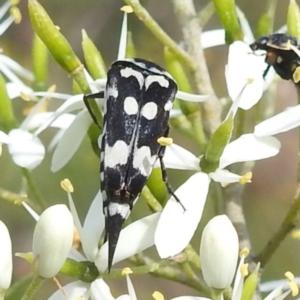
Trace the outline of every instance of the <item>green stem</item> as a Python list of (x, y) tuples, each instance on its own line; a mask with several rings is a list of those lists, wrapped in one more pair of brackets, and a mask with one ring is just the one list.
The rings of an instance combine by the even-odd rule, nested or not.
[(300, 202), (300, 186), (298, 186), (297, 194), (282, 224), (278, 230), (269, 241), (263, 250), (255, 257), (256, 261), (261, 263), (261, 267), (264, 268), (288, 234), (297, 226), (299, 220)]
[[(194, 278), (190, 278), (180, 270), (174, 267), (169, 265), (165, 266), (161, 265), (161, 267), (152, 272), (149, 273), (153, 275), (153, 276), (171, 280), (172, 281), (177, 282), (195, 289), (195, 290), (200, 291), (201, 291), (202, 295), (208, 297), (210, 296), (210, 291), (204, 283), (200, 280)], [(153, 260), (143, 255), (136, 255), (135, 257), (130, 259), (130, 261), (138, 265), (151, 265), (153, 262)]]
[(47, 206), (42, 197), (38, 189), (34, 183), (32, 176), (29, 170), (24, 168), (21, 168), (23, 175), (26, 179), (28, 186), (29, 190), (32, 194), (35, 201), (39, 206), (41, 210), (44, 210)]
[(20, 290), (24, 290), (30, 283), (31, 280), (32, 282), (33, 275), (31, 274), (29, 275), (25, 275), (19, 279), (20, 280), (14, 282), (7, 291), (6, 294), (6, 298), (9, 299), (17, 299), (19, 298)]
[(14, 193), (10, 191), (0, 188), (0, 198), (1, 198), (6, 201), (14, 205), (19, 205), (24, 201), (28, 202), (27, 203), (32, 205), (33, 204), (27, 197), (27, 195)]
[(215, 7), (213, 2), (209, 2), (198, 14), (197, 16), (200, 22), (201, 27), (204, 27), (211, 18), (215, 12)]
[(142, 191), (142, 196), (147, 202), (147, 203), (154, 212), (158, 212), (162, 210), (162, 206), (153, 195), (150, 190), (147, 186), (145, 186)]
[(5, 298), (5, 290), (0, 290), (0, 300), (4, 300)]
[(41, 276), (35, 275), (30, 285), (26, 291), (21, 299), (22, 300), (27, 300), (32, 299), (34, 295), (44, 282), (46, 280), (40, 277)]

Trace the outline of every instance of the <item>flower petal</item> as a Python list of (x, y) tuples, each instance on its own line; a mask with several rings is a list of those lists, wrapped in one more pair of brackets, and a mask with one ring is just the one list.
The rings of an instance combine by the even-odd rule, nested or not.
[(116, 299), (112, 296), (109, 286), (103, 281), (104, 280), (100, 278), (92, 282), (90, 290), (90, 295), (93, 300), (114, 300)]
[(239, 243), (237, 233), (230, 220), (226, 215), (221, 215), (215, 217), (208, 222), (203, 231), (201, 240), (200, 251), (200, 257), (203, 276), (206, 283), (210, 288), (223, 289), (228, 288), (231, 284), (237, 267)]
[(299, 126), (300, 124), (300, 105), (296, 106), (288, 109), (266, 120), (255, 126), (254, 133), (255, 135), (260, 137), (263, 136), (269, 136), (288, 131)]
[(64, 263), (71, 249), (73, 240), (73, 218), (68, 208), (64, 205), (55, 205), (46, 209), (41, 215), (36, 224), (33, 237), (33, 243), (34, 267), (38, 275), (44, 278), (52, 278), (57, 274)]
[[(20, 97), (21, 93), (29, 94), (33, 93), (33, 91), (32, 89), (21, 82), (9, 82), (6, 84), (6, 88), (8, 96), (10, 99), (14, 99), (15, 98)], [(3, 70), (3, 65), (1, 68), (0, 66), (0, 70)]]
[(211, 30), (203, 32), (200, 36), (200, 40), (201, 44), (204, 49), (222, 45), (225, 45), (225, 30), (223, 29), (214, 29), (216, 30)]
[[(143, 218), (130, 224), (121, 231), (118, 243), (114, 257), (113, 264), (125, 259), (146, 249), (150, 247), (154, 244), (154, 234), (157, 223), (161, 213), (156, 213), (149, 216)], [(101, 248), (95, 260), (95, 263), (99, 271), (103, 272), (107, 268), (108, 262), (107, 263), (108, 253), (108, 246), (107, 241)]]
[(59, 170), (68, 163), (68, 162), (73, 156), (79, 147), (87, 132), (89, 127), (92, 122), (92, 120), (87, 110), (83, 110), (79, 113), (78, 113), (70, 127), (65, 130), (53, 154), (51, 168), (51, 172), (55, 172)]
[(35, 135), (38, 135), (53, 123), (53, 121), (63, 114), (66, 113), (76, 110), (82, 109), (85, 107), (83, 101), (83, 96), (84, 95), (80, 94), (71, 97), (66, 100), (55, 112), (45, 123), (36, 130)]
[(91, 284), (80, 281), (75, 281), (63, 286), (62, 290), (60, 289), (58, 290), (47, 299), (50, 300), (75, 300), (73, 299), (87, 300), (90, 298), (87, 294), (90, 285)]
[(9, 153), (10, 153), (15, 164), (22, 167), (29, 169), (33, 169), (41, 163), (44, 157), (45, 153), (45, 149), (39, 138), (28, 132), (24, 130), (20, 129), (14, 129), (9, 132), (9, 136), (10, 142), (8, 145)]
[(227, 170), (219, 169), (217, 169), (217, 170), (211, 173), (209, 173), (209, 175), (215, 182), (219, 182), (224, 185), (227, 184), (238, 182), (242, 176), (232, 173)]
[(122, 24), (120, 40), (118, 52), (117, 60), (121, 60), (125, 58), (126, 54), (127, 38), (127, 14), (128, 13), (124, 12), (123, 20)]
[(203, 102), (209, 98), (209, 96), (207, 95), (203, 95), (187, 93), (182, 91), (177, 91), (176, 95), (176, 99), (177, 98), (184, 101), (197, 102)]
[(254, 161), (263, 159), (271, 157), (277, 155), (280, 149), (281, 145), (277, 139), (273, 137), (258, 137), (253, 134), (245, 134), (240, 137), (226, 146), (220, 160), (220, 168), (224, 168), (229, 165), (237, 162)]
[(231, 44), (229, 47), (228, 63), (225, 70), (225, 74), (227, 85), (229, 95), (233, 101), (241, 96), (239, 107), (246, 110), (249, 109), (257, 103), (261, 97), (264, 89), (264, 84), (263, 73), (267, 67), (264, 61), (264, 56), (255, 55), (251, 49), (247, 44), (240, 41), (238, 41)]
[(8, 144), (9, 142), (9, 136), (7, 134), (0, 130), (0, 143)]
[(84, 252), (89, 260), (94, 261), (99, 249), (99, 241), (104, 230), (105, 224), (105, 217), (103, 213), (103, 209), (102, 196), (100, 191), (99, 191), (93, 201), (90, 207), (84, 222), (81, 239)]
[(8, 230), (5, 224), (1, 221), (0, 222), (0, 257), (1, 257), (0, 262), (0, 290), (7, 290), (9, 287), (11, 283), (12, 275), (12, 247), (10, 235)]
[(34, 80), (34, 76), (32, 72), (28, 70), (23, 67), (18, 63), (9, 57), (3, 54), (0, 54), (0, 60), (2, 63), (6, 63), (4, 64), (9, 67), (9, 69), (13, 71), (16, 74), (30, 81), (32, 81)]
[[(164, 163), (166, 167), (166, 168), (173, 169), (191, 170), (195, 170), (199, 171), (200, 170), (199, 165), (199, 159), (193, 154), (184, 148), (180, 146), (175, 144), (171, 144), (171, 145), (166, 147), (166, 149), (164, 157)], [(160, 164), (157, 160), (154, 167), (160, 168)]]
[(202, 216), (203, 209), (206, 201), (210, 180), (209, 175), (199, 172), (190, 177), (186, 182), (175, 191), (176, 196), (178, 197), (186, 210), (184, 211), (180, 204), (176, 202), (172, 196), (165, 207), (159, 220), (155, 233), (155, 243), (159, 256), (162, 258), (173, 256), (181, 252), (189, 243), (195, 231)]
[(137, 298), (134, 287), (131, 280), (129, 275), (126, 275), (127, 288), (129, 293), (130, 299), (131, 300), (137, 300)]
[[(46, 112), (44, 113), (35, 113), (26, 124), (26, 128), (24, 128), (22, 123), (22, 128), (28, 130), (32, 130), (39, 127), (51, 117), (54, 113), (55, 112)], [(75, 114), (62, 114), (64, 115), (60, 115), (57, 119), (55, 119), (51, 125), (51, 127), (60, 128), (67, 128), (71, 125), (75, 118)]]

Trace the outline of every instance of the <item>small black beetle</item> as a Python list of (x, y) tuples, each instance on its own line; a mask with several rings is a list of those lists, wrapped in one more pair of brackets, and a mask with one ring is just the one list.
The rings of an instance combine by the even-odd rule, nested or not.
[(272, 66), (280, 77), (286, 80), (292, 80), (295, 84), (299, 83), (300, 79), (299, 77), (300, 73), (300, 69), (297, 68), (300, 66), (300, 60), (299, 53), (295, 52), (295, 48), (299, 49), (299, 44), (298, 40), (294, 37), (287, 34), (277, 33), (272, 35), (263, 37), (257, 40), (249, 46), (253, 51), (258, 50), (264, 50), (267, 52), (265, 61), (268, 65), (267, 69), (264, 71), (263, 76), (264, 78), (266, 76), (271, 66)]

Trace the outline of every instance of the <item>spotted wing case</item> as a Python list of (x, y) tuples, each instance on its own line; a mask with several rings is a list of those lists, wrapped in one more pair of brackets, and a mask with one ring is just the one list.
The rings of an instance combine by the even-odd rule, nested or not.
[(168, 135), (168, 122), (170, 113), (177, 90), (177, 86), (170, 74), (154, 63), (140, 59), (128, 59), (114, 62), (108, 73), (105, 95), (104, 121), (103, 134), (100, 142), (101, 148), (101, 160), (100, 171), (101, 187), (104, 204), (104, 211), (106, 218), (106, 237), (109, 249), (108, 270), (111, 268), (121, 228), (152, 171), (153, 166), (159, 155), (163, 155), (163, 150), (156, 140), (160, 137)]

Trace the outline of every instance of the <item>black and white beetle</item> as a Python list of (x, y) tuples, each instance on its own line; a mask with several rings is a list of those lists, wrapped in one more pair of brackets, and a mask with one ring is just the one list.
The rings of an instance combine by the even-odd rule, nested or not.
[(266, 50), (266, 57), (265, 61), (268, 65), (267, 69), (264, 71), (263, 76), (266, 76), (271, 66), (273, 66), (278, 75), (282, 78), (286, 80), (293, 80), (294, 84), (298, 84), (300, 79), (299, 76), (299, 71), (300, 61), (299, 52), (294, 51), (299, 49), (299, 44), (296, 38), (290, 35), (286, 34), (279, 33), (275, 33), (275, 34), (268, 36), (263, 37), (257, 40), (249, 46), (253, 51), (258, 50)]
[(121, 228), (151, 173), (154, 164), (159, 158), (162, 171), (162, 176), (169, 192), (180, 203), (167, 181), (166, 172), (162, 158), (166, 147), (159, 144), (157, 140), (161, 137), (167, 137), (169, 130), (168, 122), (173, 103), (177, 90), (177, 84), (169, 73), (154, 63), (140, 59), (125, 59), (114, 62), (108, 72), (105, 92), (83, 96), (84, 100), (93, 119), (97, 123), (88, 103), (88, 98), (105, 98), (103, 132), (100, 138), (99, 144), (101, 148), (100, 176), (101, 188), (104, 204), (104, 213), (106, 217), (106, 238), (108, 242), (109, 251), (108, 258), (108, 271), (110, 271)]

